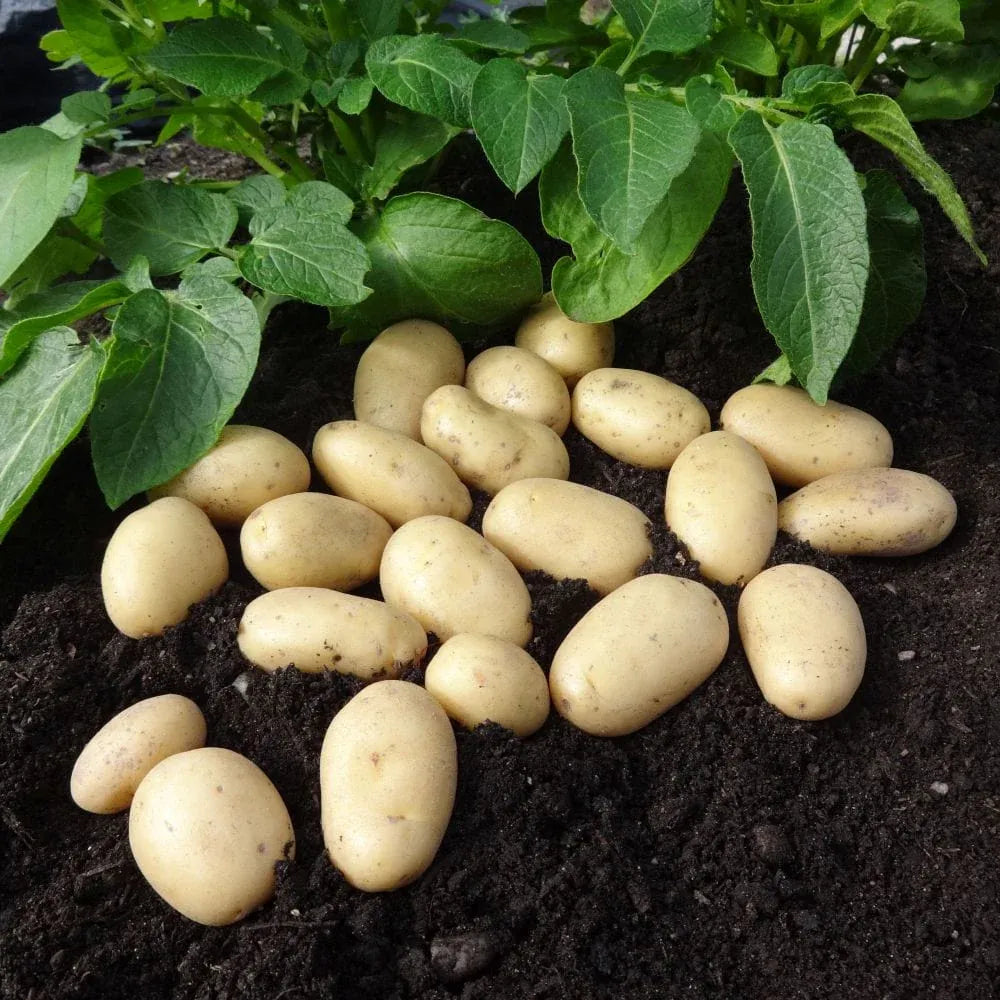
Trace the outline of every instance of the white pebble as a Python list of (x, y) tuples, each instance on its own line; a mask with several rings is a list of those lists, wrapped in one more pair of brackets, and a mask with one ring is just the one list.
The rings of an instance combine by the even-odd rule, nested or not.
[(898, 653), (898, 660), (902, 662), (908, 662), (916, 658), (916, 652), (912, 650), (905, 650)]
[(930, 790), (936, 794), (942, 796), (948, 794), (949, 789), (949, 785), (944, 782), (936, 781), (931, 784)]

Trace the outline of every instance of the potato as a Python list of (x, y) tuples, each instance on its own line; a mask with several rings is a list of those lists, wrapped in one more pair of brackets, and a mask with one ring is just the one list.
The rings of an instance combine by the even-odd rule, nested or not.
[(521, 737), (530, 736), (545, 724), (549, 711), (548, 680), (537, 662), (520, 647), (492, 636), (459, 633), (447, 640), (436, 653), (425, 673), (425, 689), (438, 701), (450, 717), (470, 729), (488, 721), (498, 723)]
[(545, 424), (561, 436), (569, 425), (571, 409), (570, 395), (565, 382), (559, 372), (535, 353), (518, 347), (500, 346), (483, 351), (468, 365), (464, 386), (481, 399), (493, 406)]
[(609, 366), (613, 360), (615, 345), (613, 323), (577, 323), (563, 313), (550, 291), (530, 311), (519, 327), (515, 340), (516, 346), (535, 353), (557, 370), (571, 389), (588, 371)]
[(800, 720), (821, 720), (835, 715), (846, 707), (862, 681), (866, 659), (866, 634), (861, 614), (852, 596), (836, 578), (814, 566), (786, 564), (773, 567), (756, 576), (742, 592), (738, 609), (738, 627), (752, 672), (766, 700), (784, 714)]
[(169, 496), (183, 497), (202, 509), (218, 527), (233, 527), (240, 525), (250, 513), (268, 500), (309, 489), (311, 474), (308, 459), (298, 447), (282, 435), (262, 427), (235, 424), (224, 427), (217, 443), (207, 454), (172, 479), (148, 492), (150, 501)]
[(168, 904), (193, 921), (217, 927), (234, 923), (270, 899), (275, 889), (275, 863), (294, 856), (294, 833), (288, 812), (276, 788), (258, 767), (242, 755), (223, 748), (209, 747), (172, 755), (155, 766), (138, 786), (129, 816), (129, 842), (136, 863), (149, 884)]
[(906, 556), (921, 553), (939, 544), (950, 534), (957, 520), (957, 505), (947, 489), (931, 477), (907, 470), (890, 468), (857, 470), (830, 475), (814, 482), (787, 497), (778, 507), (778, 527), (821, 551), (842, 555), (885, 556)]
[(542, 570), (557, 579), (582, 578), (597, 592), (606, 594), (635, 577), (639, 568), (653, 554), (648, 532), (650, 522), (641, 511), (626, 501), (583, 485), (553, 479), (533, 478), (514, 483), (501, 490), (487, 508), (483, 520), (483, 533), (487, 540), (507, 556), (520, 571)]
[(699, 437), (686, 447), (672, 467), (668, 476), (665, 500), (666, 523), (698, 562), (701, 574), (708, 579), (724, 584), (744, 585), (763, 568), (774, 545), (777, 529), (777, 503), (775, 489), (764, 462), (753, 446), (730, 432), (716, 431)]
[(888, 431), (878, 420), (863, 411), (831, 400), (824, 406), (817, 405), (801, 388), (761, 383), (739, 390), (725, 403), (720, 416), (720, 426), (752, 443), (763, 458), (773, 478), (783, 485), (798, 487), (836, 472), (872, 467), (887, 467), (892, 464), (893, 444)]
[(327, 670), (353, 675), (368, 680), (380, 675), (395, 677), (407, 666), (421, 662), (426, 651), (427, 638), (421, 625), (407, 612), (378, 601), (319, 588), (295, 587), (270, 591), (250, 602), (239, 623), (237, 640), (240, 651), (253, 664), (267, 671), (292, 666), (304, 672), (315, 673)]
[(472, 501), (468, 490), (445, 460), (430, 449), (402, 434), (354, 421), (340, 421), (326, 424), (316, 434), (313, 446), (313, 459), (324, 480), (335, 493), (365, 505), (386, 519), (395, 528), (415, 518), (432, 514), (448, 516), (464, 522), (472, 510)]
[(411, 521), (396, 531), (385, 548), (380, 571), (381, 589), (387, 602), (410, 613), (426, 629), (435, 633), (443, 641), (458, 633), (489, 634), (523, 647), (531, 637), (530, 598), (526, 586), (512, 563), (498, 550), (472, 529), (454, 520), (439, 516), (429, 516)]
[(710, 431), (710, 417), (704, 405), (689, 391), (667, 380), (645, 372), (618, 368), (603, 368), (587, 373), (577, 384), (572, 396), (572, 417), (574, 426), (601, 449), (619, 460), (644, 468), (668, 469), (690, 441)]
[(449, 719), (432, 696), (419, 686), (401, 681), (381, 681), (362, 690), (333, 718), (323, 741), (320, 762), (321, 819), (325, 845), (334, 864), (354, 887), (369, 892), (399, 889), (417, 879), (430, 866), (440, 846), (453, 810), (457, 783), (457, 755), (455, 739)]
[(465, 372), (464, 354), (458, 342), (449, 331), (435, 323), (424, 320), (415, 319), (397, 323), (382, 331), (364, 351), (357, 366), (354, 385), (354, 406), (356, 419), (420, 440), (421, 408), (426, 397), (441, 385), (462, 384)]
[(569, 457), (563, 442), (552, 429), (538, 422), (492, 406), (461, 386), (444, 386), (432, 393), (424, 403), (421, 427), (424, 443), (451, 464), (461, 480), (471, 487), (494, 494), (510, 483), (521, 479), (539, 476), (565, 480), (569, 474)]
[(386, 520), (365, 506), (352, 500), (318, 493), (298, 493), (272, 500), (258, 508), (244, 523), (239, 537), (244, 564), (261, 585), (268, 589), (295, 587), (318, 587), (344, 591), (352, 590), (377, 577), (383, 549), (393, 531)]
[(708, 588), (698, 582), (654, 573), (632, 580), (602, 599), (574, 627), (555, 653), (549, 677), (552, 702), (557, 711), (576, 727), (597, 736), (619, 736), (638, 731), (685, 698), (715, 670), (726, 653), (729, 637), (728, 621), (720, 603)]
[(161, 635), (167, 627), (185, 620), (191, 606), (217, 591), (228, 580), (228, 560), (223, 542), (205, 514), (193, 504), (179, 497), (164, 497), (126, 517), (112, 535), (104, 555), (101, 572), (102, 597), (109, 617), (118, 630), (133, 638)]
[(76, 804), (87, 811), (100, 814), (116, 813), (128, 808), (141, 781), (153, 767), (168, 756), (204, 746), (207, 731), (204, 717), (198, 706), (188, 698), (174, 694), (165, 694), (140, 701), (118, 713), (95, 734), (82, 750), (74, 765), (70, 781), (71, 796)]

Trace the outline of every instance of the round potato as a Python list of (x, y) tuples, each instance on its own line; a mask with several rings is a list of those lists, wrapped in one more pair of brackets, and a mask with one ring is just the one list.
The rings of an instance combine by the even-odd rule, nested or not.
[(246, 425), (229, 425), (223, 429), (217, 443), (207, 454), (172, 479), (148, 492), (149, 500), (170, 496), (178, 496), (188, 500), (204, 511), (215, 524), (221, 527), (239, 526), (250, 513), (269, 500), (288, 494), (302, 492), (309, 488), (311, 473), (307, 457), (296, 445), (281, 435), (266, 428)]
[(460, 634), (451, 637), (440, 648), (427, 668), (425, 675), (425, 689), (438, 701), (450, 717), (470, 729), (488, 721), (498, 723), (521, 737), (530, 736), (544, 724), (549, 714), (549, 695), (547, 678), (537, 662), (520, 647), (492, 636)]
[(240, 536), (241, 551), (246, 567), (262, 586), (270, 590), (291, 587), (318, 587), (349, 592), (377, 577), (383, 549), (392, 533), (390, 523), (369, 508), (352, 500), (318, 493), (298, 493), (275, 499), (258, 508), (244, 523)]
[(354, 406), (356, 419), (420, 440), (421, 409), (425, 399), (439, 386), (462, 383), (465, 372), (464, 356), (460, 345), (448, 330), (432, 322), (414, 319), (397, 323), (382, 331), (364, 351), (357, 366), (354, 385)]
[(426, 629), (435, 633), (443, 641), (458, 633), (489, 634), (523, 647), (531, 637), (530, 598), (524, 582), (509, 559), (471, 528), (445, 517), (430, 516), (411, 521), (396, 531), (385, 548), (380, 571), (381, 589), (387, 602), (410, 613)]
[(738, 610), (738, 624), (743, 646), (755, 678), (766, 700), (787, 716), (802, 720), (826, 719), (844, 710), (862, 681), (867, 656), (865, 628), (858, 606), (846, 588), (833, 576), (813, 566), (786, 564), (773, 567), (754, 577), (741, 595)]
[(167, 627), (185, 620), (191, 606), (217, 591), (228, 580), (228, 560), (223, 542), (205, 514), (193, 504), (179, 497), (164, 497), (126, 517), (113, 534), (106, 549), (101, 570), (102, 597), (109, 617), (118, 630), (133, 638), (161, 635)]
[(729, 638), (728, 622), (723, 607), (708, 588), (697, 582), (655, 573), (631, 581), (605, 597), (581, 619), (558, 648), (549, 675), (552, 704), (573, 725), (596, 736), (621, 736), (637, 731), (681, 701), (713, 673), (725, 655)]
[(405, 435), (356, 421), (339, 421), (326, 424), (316, 434), (313, 446), (313, 459), (324, 480), (335, 493), (360, 503), (376, 512), (395, 528), (417, 517), (437, 514), (465, 521), (471, 512), (472, 503), (469, 491), (445, 460), (429, 448)]
[(457, 753), (455, 739), (448, 717), (432, 696), (419, 686), (401, 681), (382, 681), (363, 689), (334, 717), (324, 738), (320, 761), (321, 818), (325, 844), (332, 862), (355, 888), (370, 892), (396, 890), (414, 881), (430, 866), (440, 846), (453, 810), (457, 783)]
[(542, 570), (557, 579), (582, 578), (597, 592), (605, 595), (635, 577), (639, 568), (653, 555), (649, 535), (650, 522), (641, 511), (626, 501), (583, 485), (553, 479), (533, 478), (513, 483), (499, 492), (487, 508), (483, 520), (483, 535), (512, 561), (520, 571)]
[(461, 386), (444, 386), (432, 393), (424, 403), (421, 426), (424, 442), (453, 466), (460, 480), (475, 488), (494, 495), (511, 482), (532, 477), (566, 479), (569, 474), (569, 457), (563, 442), (552, 429), (538, 422), (492, 406)]
[(602, 368), (585, 374), (574, 389), (572, 400), (572, 417), (574, 426), (601, 449), (619, 460), (644, 468), (668, 469), (690, 441), (710, 431), (710, 417), (704, 405), (689, 391), (663, 378), (641, 371), (616, 368)]
[(294, 831), (283, 799), (263, 771), (246, 758), (230, 750), (212, 747), (172, 755), (155, 766), (138, 786), (129, 816), (129, 843), (138, 868), (152, 887), (168, 904), (188, 918), (202, 924), (220, 926), (234, 923), (269, 900), (274, 893), (276, 863), (294, 856)]
[(665, 522), (698, 562), (702, 576), (719, 583), (744, 585), (763, 568), (777, 538), (777, 503), (774, 485), (763, 461), (752, 445), (730, 432), (716, 431), (699, 437), (686, 447), (672, 467), (668, 476), (665, 499)]

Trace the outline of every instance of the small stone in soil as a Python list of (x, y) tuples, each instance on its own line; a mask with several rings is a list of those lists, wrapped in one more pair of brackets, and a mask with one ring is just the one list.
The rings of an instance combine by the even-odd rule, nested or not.
[(936, 781), (931, 784), (930, 789), (932, 792), (940, 796), (948, 795), (949, 785), (944, 782)]
[(898, 653), (898, 660), (902, 662), (907, 662), (913, 660), (916, 656), (916, 652), (912, 650), (905, 650)]
[(461, 983), (482, 974), (500, 954), (501, 949), (498, 941), (490, 935), (483, 933), (469, 933), (435, 937), (430, 944), (430, 958), (433, 972), (444, 983)]

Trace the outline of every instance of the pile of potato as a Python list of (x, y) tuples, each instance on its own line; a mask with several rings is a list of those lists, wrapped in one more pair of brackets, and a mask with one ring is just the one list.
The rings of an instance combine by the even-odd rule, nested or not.
[[(947, 490), (928, 476), (893, 468), (889, 432), (870, 415), (835, 402), (819, 407), (800, 389), (761, 384), (740, 390), (725, 403), (717, 432), (704, 405), (686, 389), (644, 372), (613, 368), (613, 327), (573, 323), (548, 296), (523, 322), (513, 346), (487, 349), (466, 366), (461, 346), (446, 329), (426, 321), (401, 322), (380, 333), (360, 358), (355, 379), (355, 420), (329, 423), (316, 432), (311, 459), (334, 495), (310, 492), (310, 461), (292, 442), (264, 428), (230, 425), (210, 453), (150, 494), (150, 504), (123, 520), (108, 546), (101, 573), (105, 605), (114, 624), (130, 637), (157, 636), (225, 582), (229, 564), (217, 528), (239, 528), (243, 563), (266, 591), (247, 605), (236, 636), (242, 654), (260, 669), (336, 670), (371, 681), (330, 723), (319, 760), (323, 833), (331, 859), (353, 885), (373, 892), (411, 883), (431, 864), (450, 820), (458, 777), (452, 720), (470, 728), (490, 719), (527, 738), (545, 723), (551, 706), (570, 723), (597, 736), (619, 736), (641, 729), (690, 694), (723, 660), (731, 638), (726, 612), (708, 585), (663, 574), (639, 575), (652, 554), (647, 516), (624, 500), (569, 481), (570, 461), (561, 437), (569, 425), (620, 461), (667, 473), (664, 518), (710, 583), (741, 586), (737, 625), (751, 670), (766, 700), (794, 719), (824, 719), (844, 709), (859, 686), (866, 662), (865, 629), (857, 603), (833, 576), (807, 564), (765, 568), (779, 528), (827, 553), (908, 556), (940, 543), (956, 522), (955, 502)], [(264, 774), (236, 753), (204, 747), (205, 727), (197, 706), (168, 694), (134, 706), (110, 721), (84, 750), (73, 774), (73, 798), (84, 808), (105, 813), (131, 807), (130, 840), (139, 869), (171, 906), (204, 923), (230, 923), (269, 897), (275, 859), (291, 856), (295, 840), (284, 804)], [(532, 636), (530, 597), (521, 571), (584, 579), (602, 598), (568, 633), (546, 674), (524, 648)], [(441, 643), (426, 668), (424, 687), (395, 679), (426, 656), (429, 632)], [(464, 524), (472, 510), (471, 488), (493, 495), (479, 533)], [(378, 578), (383, 601), (348, 593)], [(796, 489), (779, 503), (775, 484)]]

